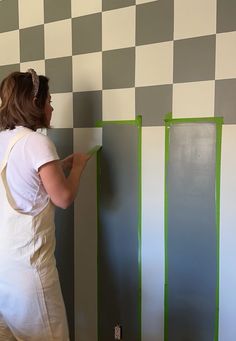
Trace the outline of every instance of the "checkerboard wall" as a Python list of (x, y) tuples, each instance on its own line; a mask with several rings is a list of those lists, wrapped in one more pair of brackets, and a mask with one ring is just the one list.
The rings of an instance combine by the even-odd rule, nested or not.
[[(155, 223), (155, 236), (145, 244), (146, 232), (150, 227), (151, 207), (159, 212), (154, 218), (162, 220), (163, 196), (163, 169), (164, 137), (163, 122), (164, 113), (172, 111), (174, 117), (223, 116), (226, 124), (233, 124), (224, 131), (228, 131), (232, 127), (230, 144), (235, 134), (236, 109), (236, 4), (234, 0), (106, 0), (0, 0), (0, 80), (11, 71), (18, 70), (24, 71), (29, 67), (35, 68), (39, 74), (45, 74), (49, 77), (53, 103), (55, 109), (52, 124), (55, 128), (50, 133), (52, 137), (61, 139), (66, 154), (74, 149), (86, 149), (100, 141), (101, 131), (94, 127), (97, 119), (112, 120), (134, 119), (136, 114), (143, 114), (143, 194), (143, 236), (144, 254), (152, 254), (153, 259), (158, 260), (154, 265), (155, 281), (151, 301), (145, 288), (148, 283), (143, 280), (143, 334), (148, 335), (152, 329), (153, 340), (163, 340), (163, 295), (162, 270), (164, 262), (159, 253), (163, 248), (163, 221)], [(143, 265), (143, 278), (150, 278), (150, 268)], [(94, 339), (87, 329), (82, 340), (90, 341)], [(223, 159), (228, 154), (224, 150)], [(64, 244), (63, 237), (59, 244)], [(225, 336), (222, 331), (222, 341)]]
[(166, 112), (172, 111), (174, 117), (208, 116), (223, 115), (226, 123), (236, 123), (236, 42), (236, 5), (234, 0), (160, 0), (156, 1), (138, 0), (22, 0), (1, 0), (0, 5), (0, 79), (13, 69), (26, 70), (28, 66), (32, 66), (40, 73), (45, 73), (51, 78), (51, 90), (54, 104), (58, 112), (54, 117), (53, 124), (55, 128), (70, 128), (93, 127), (97, 119), (132, 119), (137, 114), (143, 113), (143, 125), (148, 126), (163, 125), (163, 117)]

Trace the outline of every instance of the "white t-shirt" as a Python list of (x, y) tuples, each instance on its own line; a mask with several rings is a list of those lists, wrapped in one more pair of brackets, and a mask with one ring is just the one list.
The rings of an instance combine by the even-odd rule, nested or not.
[[(12, 196), (15, 202), (14, 208), (20, 212), (29, 213), (32, 215), (36, 215), (43, 210), (49, 201), (49, 197), (44, 188), (38, 173), (39, 167), (48, 162), (59, 159), (55, 146), (49, 138), (41, 133), (32, 131), (31, 133), (22, 138), (16, 143), (11, 152), (8, 161), (6, 175), (9, 188)], [(2, 162), (8, 145), (10, 141), (21, 128), (20, 125), (13, 130), (5, 130), (0, 132), (0, 166)]]

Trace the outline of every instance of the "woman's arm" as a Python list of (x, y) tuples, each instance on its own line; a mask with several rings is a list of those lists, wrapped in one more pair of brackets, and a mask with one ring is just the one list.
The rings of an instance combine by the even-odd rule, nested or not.
[(62, 168), (62, 164), (60, 160), (50, 162), (45, 164), (39, 168), (39, 174), (45, 189), (54, 204), (59, 207), (65, 209), (71, 205), (75, 198), (78, 191), (79, 184), (82, 173), (90, 157), (86, 154), (75, 153), (67, 158), (65, 159), (70, 160), (71, 168), (69, 175), (66, 179)]

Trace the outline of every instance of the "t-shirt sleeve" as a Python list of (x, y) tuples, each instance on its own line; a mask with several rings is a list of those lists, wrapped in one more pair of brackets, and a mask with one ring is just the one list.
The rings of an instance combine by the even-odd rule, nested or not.
[(49, 137), (38, 132), (34, 132), (34, 133), (28, 135), (28, 138), (26, 142), (27, 144), (27, 151), (32, 162), (33, 168), (35, 169), (36, 173), (40, 167), (45, 164), (52, 161), (58, 160), (60, 159), (57, 152), (56, 148), (54, 144), (50, 139)]

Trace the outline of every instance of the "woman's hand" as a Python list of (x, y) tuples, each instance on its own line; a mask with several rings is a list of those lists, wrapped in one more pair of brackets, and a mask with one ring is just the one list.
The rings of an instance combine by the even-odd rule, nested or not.
[[(60, 161), (56, 160), (45, 164), (39, 168), (39, 173), (43, 184), (46, 191), (55, 205), (64, 209), (70, 206), (75, 198), (77, 193), (80, 181), (81, 175), (90, 157), (89, 155), (81, 153), (75, 153)], [(70, 170), (68, 177), (66, 177), (62, 170)]]
[(60, 161), (63, 171), (71, 170), (73, 162), (73, 154), (71, 154), (71, 155)]
[(71, 170), (73, 166), (78, 167), (82, 170), (84, 169), (87, 163), (87, 162), (90, 158), (90, 156), (86, 154), (82, 153), (74, 153), (65, 158), (66, 159), (61, 160), (61, 164), (63, 171), (71, 171)]
[(82, 172), (91, 156), (87, 155), (89, 154), (79, 153), (75, 153), (74, 152), (73, 157), (72, 167), (78, 167), (81, 171)]

